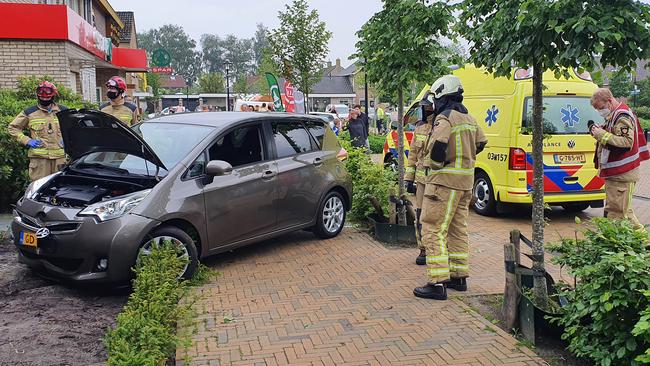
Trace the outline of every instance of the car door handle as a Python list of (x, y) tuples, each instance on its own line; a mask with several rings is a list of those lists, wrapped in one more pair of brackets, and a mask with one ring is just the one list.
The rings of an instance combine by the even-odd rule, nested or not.
[(272, 171), (269, 170), (269, 171), (264, 172), (262, 176), (262, 179), (268, 180), (276, 176), (277, 174), (276, 172)]
[(571, 184), (569, 183), (574, 183), (578, 182), (578, 177), (564, 177), (563, 180), (566, 183)]
[(318, 166), (322, 165), (323, 163), (322, 159), (320, 158), (315, 158), (313, 162), (313, 165)]

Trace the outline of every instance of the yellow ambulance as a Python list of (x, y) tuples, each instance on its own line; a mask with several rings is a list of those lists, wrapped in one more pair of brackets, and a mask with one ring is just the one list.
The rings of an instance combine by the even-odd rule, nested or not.
[[(452, 72), (461, 79), (464, 90), (464, 104), (488, 137), (488, 146), (477, 158), (475, 173), (474, 193), (476, 200), (473, 209), (483, 215), (494, 215), (502, 203), (532, 204), (533, 167), (532, 152), (532, 69), (514, 69), (512, 78), (496, 77), (481, 69), (468, 65)], [(590, 207), (603, 207), (604, 195), (604, 180), (598, 177), (598, 172), (593, 162), (595, 147), (594, 140), (588, 133), (587, 121), (592, 120), (601, 125), (603, 119), (590, 104), (590, 97), (597, 88), (588, 73), (581, 73), (571, 70), (569, 79), (556, 79), (551, 71), (543, 74), (543, 118), (545, 138), (543, 142), (544, 184), (544, 201), (551, 206), (561, 206), (566, 210), (577, 212)], [(421, 114), (416, 108), (407, 112), (406, 116)]]

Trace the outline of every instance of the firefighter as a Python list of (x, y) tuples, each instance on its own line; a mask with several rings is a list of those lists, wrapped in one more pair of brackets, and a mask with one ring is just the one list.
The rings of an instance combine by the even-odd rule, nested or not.
[[(31, 182), (59, 171), (60, 166), (66, 163), (61, 132), (56, 113), (68, 108), (55, 102), (55, 98), (60, 95), (55, 85), (48, 81), (42, 81), (36, 89), (37, 104), (24, 110), (9, 124), (8, 132), (20, 142), (29, 148), (28, 155), (30, 160), (29, 167), (29, 175)], [(27, 128), (30, 132), (28, 137), (23, 133)]]
[(423, 109), (423, 120), (418, 122), (415, 129), (410, 151), (408, 155), (405, 177), (407, 192), (415, 195), (414, 199), (416, 210), (416, 214), (415, 233), (418, 246), (420, 252), (415, 261), (417, 265), (426, 265), (426, 250), (421, 239), (421, 230), (422, 226), (420, 221), (421, 215), (422, 203), (425, 187), (424, 153), (426, 149), (425, 145), (430, 133), (433, 120), (433, 105), (428, 99), (428, 92), (420, 102), (420, 105)]
[(100, 106), (100, 110), (105, 113), (112, 115), (129, 126), (138, 122), (138, 110), (135, 104), (125, 101), (125, 93), (127, 89), (126, 83), (124, 79), (118, 76), (113, 76), (106, 82), (107, 92), (107, 96), (111, 101)]
[(606, 204), (604, 210), (604, 216), (613, 219), (629, 219), (636, 229), (643, 229), (632, 208), (631, 202), (635, 189), (635, 185), (639, 178), (639, 167), (641, 162), (650, 158), (646, 144), (644, 133), (634, 112), (625, 104), (616, 100), (609, 89), (599, 87), (591, 97), (591, 104), (605, 120), (605, 124), (601, 127), (590, 122), (590, 133), (598, 141), (596, 154), (600, 177), (605, 179)]
[(430, 89), (431, 94), (429, 98), (433, 102), (435, 118), (431, 133), (427, 142), (424, 165), (427, 176), (422, 207), (422, 240), (426, 248), (426, 257), (428, 282), (425, 286), (414, 288), (414, 296), (441, 300), (447, 299), (447, 287), (460, 291), (466, 291), (469, 272), (469, 238), (467, 228), (468, 209), (472, 193), (474, 170), (476, 155), (482, 151), (488, 142), (482, 130), (463, 104), (463, 89), (459, 78), (452, 75), (446, 75), (437, 80)]

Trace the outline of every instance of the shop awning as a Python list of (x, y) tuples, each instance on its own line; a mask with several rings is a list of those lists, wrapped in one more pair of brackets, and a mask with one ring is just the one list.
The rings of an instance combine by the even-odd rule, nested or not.
[(112, 56), (111, 64), (117, 67), (126, 71), (135, 72), (147, 72), (147, 60), (146, 51), (142, 49), (114, 48)]

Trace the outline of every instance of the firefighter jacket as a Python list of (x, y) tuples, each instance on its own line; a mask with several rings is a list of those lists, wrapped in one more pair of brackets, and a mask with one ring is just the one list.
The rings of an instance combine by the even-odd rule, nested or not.
[(634, 181), (638, 180), (638, 172), (634, 170), (638, 168), (641, 162), (650, 158), (646, 144), (645, 136), (638, 120), (630, 108), (626, 104), (621, 103), (618, 108), (613, 111), (603, 127), (605, 131), (600, 131), (594, 136), (599, 143), (599, 148), (597, 152), (599, 159), (599, 174), (601, 178), (611, 178), (616, 177), (620, 180), (629, 181)]
[[(29, 107), (24, 110), (9, 124), (8, 129), (9, 134), (25, 145), (32, 139), (41, 141), (41, 146), (37, 148), (31, 148), (28, 152), (28, 157), (33, 158), (59, 159), (65, 157), (62, 141), (62, 135), (56, 113), (67, 109), (67, 107), (53, 103), (49, 110), (39, 105)], [(24, 130), (29, 130), (29, 136), (24, 134)]]
[(439, 185), (458, 190), (471, 190), (474, 182), (474, 171), (476, 156), (483, 148), (487, 142), (486, 137), (474, 118), (468, 114), (464, 114), (449, 108), (437, 116), (432, 127), (433, 131), (428, 139), (424, 164), (425, 171), (428, 175), (426, 185)]
[(432, 122), (430, 119), (429, 122), (420, 121), (416, 127), (411, 145), (411, 148), (408, 157), (406, 168), (405, 180), (410, 181), (415, 181), (424, 184), (426, 175), (424, 165), (424, 159), (426, 150), (426, 144), (432, 129)]
[(134, 103), (127, 102), (122, 98), (118, 101), (113, 101), (105, 103), (100, 106), (100, 110), (105, 113), (112, 115), (129, 126), (138, 122), (138, 116), (137, 107)]

